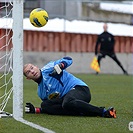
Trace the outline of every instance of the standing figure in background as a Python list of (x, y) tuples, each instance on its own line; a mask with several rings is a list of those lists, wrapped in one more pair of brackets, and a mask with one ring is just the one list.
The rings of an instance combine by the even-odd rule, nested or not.
[[(100, 62), (103, 57), (104, 59), (106, 55), (113, 59), (118, 65), (122, 70), (125, 75), (128, 75), (127, 71), (125, 70), (120, 62), (117, 57), (114, 51), (115, 41), (114, 36), (110, 33), (107, 31), (108, 27), (106, 23), (103, 25), (104, 32), (102, 33), (98, 36), (95, 48), (95, 55), (97, 55), (98, 59), (99, 66), (100, 66)], [(100, 51), (98, 54), (98, 48), (100, 44)]]

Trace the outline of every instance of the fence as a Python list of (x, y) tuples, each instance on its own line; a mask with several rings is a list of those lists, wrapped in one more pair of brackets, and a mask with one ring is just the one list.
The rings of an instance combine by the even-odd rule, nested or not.
[[(75, 33), (57, 32), (50, 32), (36, 31), (24, 30), (24, 51), (34, 51), (38, 52), (42, 51), (47, 52), (94, 52), (95, 45), (97, 37), (97, 35), (95, 34), (85, 34)], [(115, 36), (116, 43), (115, 46), (115, 52), (120, 53), (133, 53), (133, 37), (127, 36)], [(0, 38), (2, 38), (0, 41), (0, 47), (4, 46), (4, 43), (5, 45), (7, 41), (6, 39), (10, 39), (12, 32), (11, 30), (10, 35), (8, 35), (8, 38), (5, 37), (1, 37), (5, 34), (6, 30), (2, 29), (0, 31)], [(10, 44), (9, 46), (11, 46)]]

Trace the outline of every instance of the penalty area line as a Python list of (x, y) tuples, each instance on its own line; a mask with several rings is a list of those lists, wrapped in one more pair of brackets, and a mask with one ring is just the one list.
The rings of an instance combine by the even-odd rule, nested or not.
[(24, 118), (15, 118), (15, 120), (16, 120), (27, 125), (39, 130), (45, 133), (56, 133), (53, 131), (48, 129), (36, 124), (23, 119)]

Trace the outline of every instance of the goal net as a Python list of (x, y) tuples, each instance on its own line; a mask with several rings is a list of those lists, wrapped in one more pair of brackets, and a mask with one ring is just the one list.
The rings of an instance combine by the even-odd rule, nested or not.
[(12, 116), (13, 113), (14, 118), (22, 117), (23, 115), (23, 89), (23, 76), (22, 72), (23, 62), (23, 58), (22, 54), (23, 46), (23, 0), (0, 0), (0, 117)]

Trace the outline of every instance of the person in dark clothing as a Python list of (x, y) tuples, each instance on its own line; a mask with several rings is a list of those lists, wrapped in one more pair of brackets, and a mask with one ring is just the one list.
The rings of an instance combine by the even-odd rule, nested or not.
[(91, 98), (90, 88), (89, 88), (87, 84), (80, 79), (76, 77), (70, 73), (66, 71), (66, 68), (70, 66), (73, 62), (72, 58), (70, 57), (64, 57), (60, 59), (55, 61), (51, 61), (47, 64), (41, 69), (40, 69), (32, 64), (28, 64), (24, 65), (23, 72), (27, 79), (31, 79), (37, 83), (38, 85), (38, 95), (41, 100), (42, 100), (41, 107), (34, 107), (34, 105), (30, 103), (26, 103), (25, 112), (28, 113), (44, 113), (52, 115), (65, 115), (92, 116), (98, 116), (108, 118), (116, 118), (116, 112), (114, 108), (112, 107), (105, 109), (105, 107), (98, 107), (90, 104)]
[[(100, 62), (103, 57), (104, 59), (106, 55), (113, 59), (118, 65), (122, 70), (124, 74), (128, 75), (127, 71), (125, 70), (120, 62), (117, 57), (114, 51), (115, 41), (114, 36), (110, 33), (107, 31), (108, 26), (107, 26), (106, 22), (103, 26), (104, 32), (99, 35), (96, 42), (95, 51), (95, 55), (97, 56), (99, 65), (100, 67)], [(98, 54), (98, 48), (100, 44), (100, 50)]]

